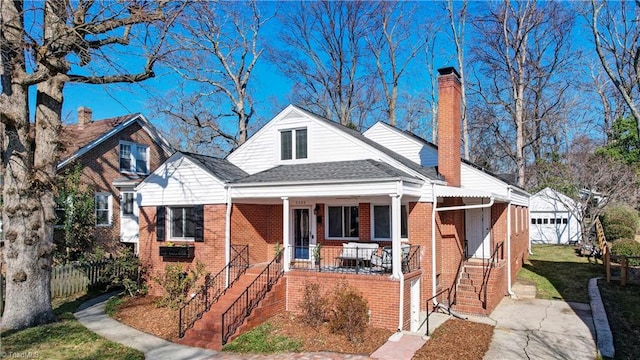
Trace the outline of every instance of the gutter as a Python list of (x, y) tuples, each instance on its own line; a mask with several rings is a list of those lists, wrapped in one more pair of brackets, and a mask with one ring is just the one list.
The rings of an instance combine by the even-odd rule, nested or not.
[[(401, 259), (402, 255), (402, 251), (400, 237), (400, 231), (397, 231), (393, 239), (392, 248), (398, 250), (394, 252), (393, 261), (393, 268), (396, 272), (398, 264), (400, 269), (398, 276), (399, 276), (399, 315), (398, 332), (401, 332), (403, 328), (404, 316), (404, 275), (402, 272)], [(398, 213), (400, 210), (401, 202), (403, 194), (403, 186), (402, 181), (397, 182), (397, 199), (392, 198)], [(395, 221), (396, 217), (393, 217), (392, 222), (395, 228), (399, 228), (400, 223)], [(397, 257), (401, 261), (396, 261)]]
[(393, 177), (391, 178), (380, 178), (358, 179), (328, 180), (319, 180), (297, 181), (264, 182), (244, 183), (235, 183), (231, 184), (234, 188), (257, 187), (287, 186), (298, 185), (315, 185), (338, 184), (366, 183), (387, 182), (398, 182), (396, 181), (412, 183), (418, 185), (423, 185), (425, 181), (403, 177)]
[[(516, 294), (512, 290), (511, 283), (512, 279), (511, 268), (511, 208), (512, 204), (510, 199), (507, 208), (507, 251), (507, 293), (512, 297)], [(511, 197), (511, 191), (512, 191), (511, 187), (507, 187), (509, 200)]]
[[(232, 198), (231, 197), (231, 188), (226, 184), (226, 203), (225, 226), (225, 264), (229, 264), (231, 256), (231, 238), (230, 240), (231, 232), (230, 230), (231, 224)], [(230, 277), (230, 270), (228, 266), (227, 268), (225, 285), (226, 289), (229, 285)]]

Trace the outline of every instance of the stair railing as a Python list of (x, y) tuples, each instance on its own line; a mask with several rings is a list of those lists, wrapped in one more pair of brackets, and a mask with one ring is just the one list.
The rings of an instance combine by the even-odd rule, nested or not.
[(253, 309), (257, 307), (260, 302), (277, 282), (281, 277), (283, 273), (283, 269), (282, 262), (276, 261), (278, 257), (275, 257), (258, 276), (252, 282), (244, 291), (229, 307), (222, 315), (222, 345), (225, 345), (230, 338), (237, 330), (251, 313)]
[[(481, 290), (483, 294), (483, 308), (486, 309), (487, 307), (487, 297), (489, 280), (491, 275), (492, 270), (495, 266), (496, 261), (504, 259), (503, 248), (504, 242), (499, 242), (495, 247), (490, 258), (486, 261), (483, 261), (483, 280)], [(511, 271), (509, 268), (507, 271)]]
[[(211, 306), (219, 300), (239, 277), (244, 274), (249, 265), (248, 245), (244, 245), (238, 246), (232, 245), (232, 249), (235, 254), (227, 265), (214, 276), (206, 275), (204, 284), (198, 292), (180, 307), (179, 312), (179, 337), (182, 338), (185, 334), (204, 313), (210, 310)], [(226, 284), (227, 270), (229, 273), (229, 285)]]

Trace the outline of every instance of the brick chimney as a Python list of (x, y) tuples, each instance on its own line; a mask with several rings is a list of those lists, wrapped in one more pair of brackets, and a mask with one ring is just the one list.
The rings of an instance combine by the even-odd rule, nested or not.
[(91, 123), (92, 121), (92, 109), (87, 107), (82, 106), (77, 109), (78, 116), (77, 114), (77, 116), (79, 125), (86, 125)]
[(449, 186), (460, 187), (461, 181), (461, 153), (460, 149), (461, 145), (461, 134), (460, 130), (461, 114), (461, 83), (458, 72), (452, 67), (438, 69), (438, 141), (438, 170), (445, 178)]

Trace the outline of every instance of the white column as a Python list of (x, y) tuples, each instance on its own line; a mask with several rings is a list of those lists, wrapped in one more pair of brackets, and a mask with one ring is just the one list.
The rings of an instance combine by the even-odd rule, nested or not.
[(392, 248), (392, 274), (394, 278), (400, 278), (402, 275), (402, 270), (401, 266), (402, 262), (401, 235), (401, 199), (400, 195), (392, 195), (391, 214), (391, 226)]
[(284, 263), (283, 266), (285, 271), (289, 271), (289, 267), (291, 260), (291, 248), (289, 231), (290, 227), (290, 208), (289, 201), (288, 197), (282, 197), (283, 203), (283, 247), (284, 255), (283, 259)]

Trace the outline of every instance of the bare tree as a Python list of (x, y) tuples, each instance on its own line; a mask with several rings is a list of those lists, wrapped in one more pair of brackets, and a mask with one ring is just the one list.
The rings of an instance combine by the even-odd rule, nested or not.
[(168, 65), (178, 73), (185, 81), (179, 93), (180, 102), (177, 106), (172, 93), (166, 106), (160, 108), (160, 112), (169, 118), (180, 121), (193, 129), (192, 133), (198, 132), (201, 141), (208, 142), (222, 140), (219, 147), (229, 151), (244, 143), (248, 136), (248, 125), (255, 112), (250, 83), (252, 73), (263, 52), (259, 44), (259, 35), (262, 27), (272, 17), (263, 17), (255, 1), (233, 2), (196, 2), (181, 19), (178, 24), (179, 31), (174, 32), (172, 38), (176, 49), (167, 60)]
[(545, 3), (539, 7), (535, 1), (513, 3), (506, 1), (499, 6), (489, 8), (485, 15), (475, 18), (473, 22), (479, 36), (472, 49), (474, 59), (487, 82), (477, 92), (488, 107), (496, 107), (501, 110), (494, 112), (501, 124), (496, 129), (495, 135), (511, 149), (509, 153), (515, 165), (519, 185), (524, 187), (527, 164), (527, 148), (542, 144), (543, 135), (541, 123), (558, 120), (557, 113), (563, 106), (563, 93), (570, 79), (563, 75), (571, 55), (567, 48), (568, 36), (572, 23), (572, 18), (567, 10), (560, 3)]
[(324, 0), (322, 1), (287, 4), (292, 8), (281, 17), (283, 29), (279, 34), (283, 47), (274, 47), (269, 54), (270, 61), (278, 67), (284, 76), (292, 80), (294, 100), (325, 117), (339, 122), (344, 125), (361, 123), (376, 102), (362, 100), (374, 95), (372, 76), (364, 71), (363, 63), (366, 59), (366, 39), (371, 30), (371, 19), (377, 4), (364, 1), (336, 2)]
[(640, 20), (640, 1), (628, 2), (624, 1), (616, 2), (604, 2), (592, 0), (591, 5), (590, 24), (594, 40), (596, 52), (604, 70), (622, 96), (629, 110), (636, 121), (636, 125), (640, 132), (640, 108), (638, 108), (637, 100), (640, 93), (640, 28), (638, 24)]
[(462, 2), (461, 9), (456, 13), (453, 0), (447, 0), (446, 8), (452, 33), (452, 37), (456, 51), (456, 57), (461, 84), (461, 104), (462, 140), (464, 145), (463, 152), (464, 159), (470, 160), (469, 127), (467, 116), (467, 102), (465, 76), (464, 56), (465, 44), (464, 45), (465, 36), (466, 18), (468, 3), (466, 0)]
[[(374, 32), (368, 39), (369, 48), (376, 61), (376, 69), (381, 85), (386, 104), (386, 110), (390, 125), (396, 126), (398, 102), (398, 92), (400, 80), (409, 64), (424, 47), (426, 42), (419, 37), (417, 41), (412, 30), (416, 25), (410, 21), (410, 16), (416, 9), (415, 4), (407, 10), (408, 4), (403, 2), (382, 2), (375, 14), (372, 28)], [(431, 25), (420, 33), (427, 34), (433, 33)], [(375, 29), (379, 29), (377, 33)]]
[[(23, 2), (2, 0), (0, 4), (0, 46), (2, 63), (0, 105), (0, 118), (3, 129), (3, 229), (4, 236), (3, 261), (6, 267), (6, 305), (2, 320), (3, 328), (17, 329), (54, 320), (50, 298), (50, 276), (53, 247), (54, 197), (59, 136), (64, 87), (66, 83), (104, 84), (118, 82), (139, 82), (154, 76), (153, 67), (160, 53), (164, 33), (183, 5), (164, 2), (130, 2), (120, 3), (54, 0), (27, 3), (31, 8), (23, 9)], [(106, 51), (129, 45), (145, 54), (139, 73), (113, 68)], [(29, 89), (32, 85), (37, 87), (35, 103), (35, 121), (32, 125), (29, 110)], [(153, 38), (158, 41), (145, 51), (138, 42)], [(110, 67), (111, 72), (95, 73), (100, 68)], [(134, 37), (140, 32), (142, 37)]]

